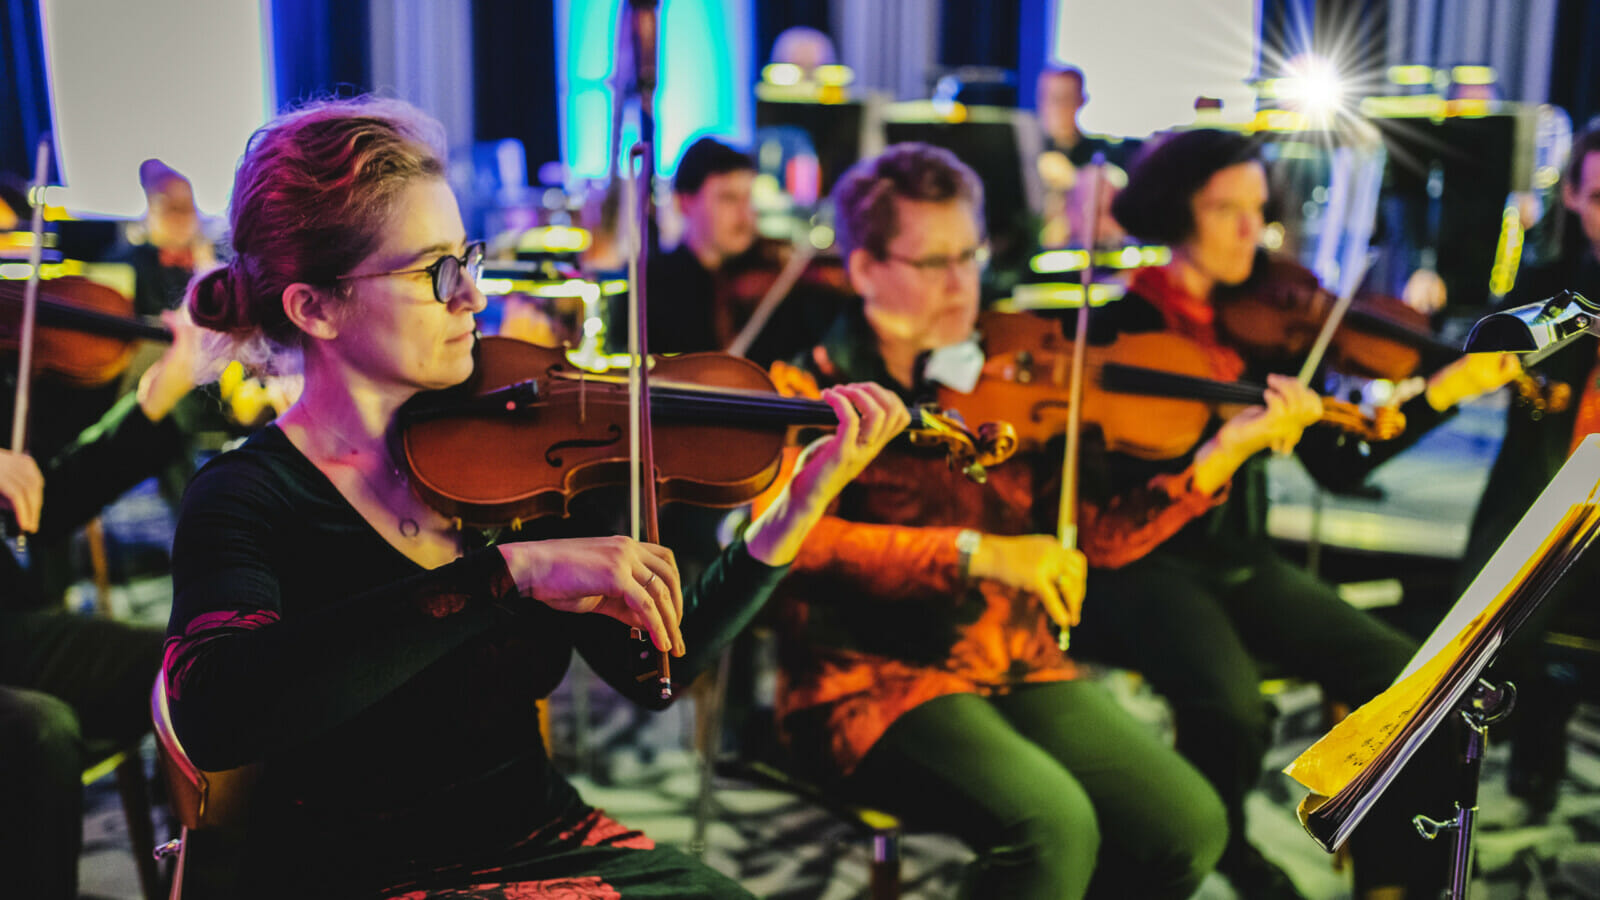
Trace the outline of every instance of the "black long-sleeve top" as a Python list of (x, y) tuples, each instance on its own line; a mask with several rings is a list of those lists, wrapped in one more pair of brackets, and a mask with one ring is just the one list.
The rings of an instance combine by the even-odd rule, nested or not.
[[(544, 825), (571, 820), (587, 809), (545, 758), (535, 703), (558, 685), (575, 646), (610, 684), (643, 705), (661, 706), (652, 683), (637, 678), (654, 663), (624, 625), (603, 616), (562, 613), (518, 595), (500, 553), (480, 540), (456, 562), (426, 571), (385, 541), (278, 429), (269, 426), (242, 447), (214, 459), (196, 478), (185, 498), (174, 545), (174, 607), (164, 665), (176, 731), (195, 764), (210, 771), (261, 761), (263, 782), (251, 800), (246, 870), (268, 881), (335, 877), (353, 884), (384, 885), (416, 869), (493, 856)], [(674, 662), (674, 678), (682, 685), (755, 613), (784, 571), (753, 560), (741, 542), (730, 547), (685, 594), (684, 634), (690, 655)], [(570, 536), (579, 530), (571, 520), (545, 523), (520, 537)], [(292, 841), (298, 865), (288, 873), (273, 861)]]

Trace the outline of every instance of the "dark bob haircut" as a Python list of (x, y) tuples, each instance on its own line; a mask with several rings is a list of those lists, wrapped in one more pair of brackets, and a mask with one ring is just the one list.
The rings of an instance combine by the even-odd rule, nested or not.
[(1111, 210), (1115, 219), (1126, 231), (1144, 241), (1175, 245), (1189, 238), (1195, 228), (1191, 199), (1216, 172), (1239, 164), (1259, 160), (1256, 141), (1232, 132), (1204, 129), (1177, 133), (1144, 154), (1132, 169), (1127, 186), (1114, 199)]
[(680, 194), (696, 194), (708, 178), (733, 172), (756, 170), (755, 162), (750, 156), (709, 137), (702, 137), (689, 146), (682, 154), (673, 182), (673, 192)]

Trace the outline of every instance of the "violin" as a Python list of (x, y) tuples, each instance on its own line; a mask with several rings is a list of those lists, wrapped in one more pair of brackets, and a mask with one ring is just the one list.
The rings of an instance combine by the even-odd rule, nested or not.
[[(1099, 425), (1109, 450), (1149, 460), (1171, 459), (1193, 450), (1213, 415), (1229, 415), (1239, 407), (1262, 403), (1263, 386), (1211, 379), (1207, 354), (1195, 341), (1166, 331), (1122, 335), (1113, 344), (1087, 347), (1081, 421)], [(944, 388), (938, 401), (983, 418), (1002, 418), (1014, 425), (1020, 445), (1035, 448), (1064, 433), (1070, 405), (1067, 396), (1070, 345), (1053, 322), (1024, 313), (987, 313), (979, 319), (987, 351), (983, 374), (973, 392), (964, 396)], [(1382, 409), (1370, 417), (1353, 404), (1324, 397), (1323, 422), (1369, 441), (1390, 440), (1404, 431), (1404, 416), (1398, 410)]]
[[(474, 376), (459, 387), (420, 396), (402, 409), (396, 460), (402, 460), (421, 499), (463, 525), (480, 528), (513, 527), (543, 515), (566, 515), (573, 496), (594, 488), (626, 482), (629, 467), (627, 378), (615, 372), (592, 373), (571, 365), (563, 352), (507, 338), (487, 337), (478, 341)], [(751, 362), (722, 354), (697, 353), (650, 358), (650, 409), (655, 447), (655, 478), (659, 499), (717, 507), (741, 506), (766, 490), (779, 476), (784, 448), (797, 439), (800, 428), (834, 426), (838, 419), (827, 402), (781, 396), (763, 368)], [(1002, 422), (969, 431), (957, 418), (924, 409), (915, 411), (907, 436), (915, 445), (944, 447), (949, 462), (975, 479), (1016, 451), (1015, 433)]]
[(835, 255), (820, 254), (805, 241), (797, 245), (766, 237), (758, 237), (753, 247), (718, 273), (712, 304), (713, 333), (719, 346), (735, 356), (744, 356), (778, 307), (799, 286), (825, 297), (847, 298), (854, 295), (843, 262)]
[[(1292, 370), (1310, 349), (1337, 298), (1322, 287), (1314, 273), (1290, 259), (1263, 254), (1251, 279), (1241, 286), (1219, 288), (1214, 298), (1218, 333), (1248, 359), (1279, 371)], [(1459, 348), (1434, 339), (1428, 317), (1397, 298), (1369, 293), (1357, 294), (1334, 336), (1325, 358), (1332, 370), (1356, 376), (1397, 381), (1420, 374), (1430, 374), (1462, 356)], [(1515, 401), (1537, 417), (1547, 412), (1562, 412), (1571, 401), (1571, 386), (1526, 372), (1513, 381)]]
[[(1292, 370), (1309, 352), (1338, 297), (1322, 287), (1314, 272), (1284, 257), (1265, 255), (1259, 258), (1252, 278), (1239, 287), (1218, 287), (1213, 299), (1219, 336), (1250, 360), (1279, 371)], [(1434, 339), (1428, 318), (1399, 299), (1364, 292), (1355, 297), (1327, 351), (1326, 362), (1336, 371), (1364, 377), (1399, 381), (1423, 370), (1431, 371), (1461, 356), (1459, 349)]]
[[(38, 328), (34, 337), (33, 369), (51, 374), (73, 386), (87, 388), (105, 385), (121, 375), (132, 360), (138, 340), (171, 341), (171, 336), (165, 327), (133, 316), (133, 301), (111, 288), (74, 275), (42, 281), (37, 304)], [(0, 280), (0, 346), (14, 352), (18, 349), (25, 285), (23, 281)]]

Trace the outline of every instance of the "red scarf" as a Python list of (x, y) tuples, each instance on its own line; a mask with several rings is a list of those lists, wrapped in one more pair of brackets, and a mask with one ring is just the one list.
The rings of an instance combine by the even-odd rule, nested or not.
[(1569, 452), (1569, 456), (1588, 435), (1600, 432), (1600, 360), (1597, 360), (1587, 379), (1580, 388), (1579, 401)]
[(1207, 299), (1196, 297), (1184, 289), (1168, 267), (1150, 267), (1137, 270), (1129, 290), (1148, 300), (1161, 312), (1167, 330), (1195, 341), (1207, 352), (1214, 378), (1225, 381), (1235, 381), (1245, 372), (1245, 363), (1236, 351), (1219, 340), (1215, 326), (1215, 309)]
[(192, 246), (187, 246), (158, 249), (158, 261), (161, 266), (168, 267), (182, 268), (191, 270), (195, 268), (195, 254)]

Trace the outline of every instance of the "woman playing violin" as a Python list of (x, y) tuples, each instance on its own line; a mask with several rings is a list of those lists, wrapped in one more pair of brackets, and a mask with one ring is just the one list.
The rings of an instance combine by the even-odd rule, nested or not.
[[(1260, 776), (1271, 725), (1259, 689), (1258, 660), (1317, 681), (1335, 698), (1359, 704), (1384, 689), (1416, 648), (1410, 639), (1342, 601), (1332, 587), (1274, 554), (1267, 539), (1264, 452), (1297, 450), (1319, 478), (1331, 471), (1348, 480), (1362, 462), (1353, 440), (1336, 445), (1337, 435), (1306, 430), (1321, 414), (1320, 397), (1291, 377), (1268, 373), (1262, 402), (1224, 422), (1215, 421), (1189, 453), (1156, 462), (1085, 448), (1081, 514), (1083, 546), (1090, 565), (1088, 613), (1072, 644), (1087, 655), (1140, 670), (1174, 705), (1180, 750), (1208, 777), (1228, 806), (1231, 840), (1219, 867), (1246, 897), (1298, 896), (1291, 882), (1249, 845), (1245, 837), (1244, 798)], [(1203, 346), (1216, 379), (1263, 375), (1215, 326), (1213, 298), (1218, 289), (1251, 279), (1267, 196), (1267, 177), (1248, 138), (1217, 131), (1191, 131), (1171, 138), (1141, 161), (1112, 210), (1129, 233), (1173, 246), (1172, 263), (1138, 272), (1125, 298), (1097, 313), (1097, 339), (1135, 332), (1176, 331)], [(1444, 873), (1443, 863), (1426, 860), (1408, 821), (1420, 803), (1392, 789), (1353, 842), (1358, 889), (1420, 885)], [(1452, 403), (1516, 371), (1494, 360), (1457, 363), (1432, 378), (1427, 392), (1404, 407), (1412, 434), (1439, 422)]]
[(174, 725), (194, 764), (209, 771), (262, 762), (232, 896), (511, 898), (564, 886), (606, 896), (749, 896), (732, 881), (589, 808), (546, 759), (534, 702), (559, 683), (575, 646), (618, 689), (645, 705), (662, 706), (654, 684), (636, 678), (655, 655), (628, 634), (639, 629), (685, 679), (754, 614), (834, 495), (908, 422), (894, 395), (874, 386), (842, 386), (826, 395), (839, 417), (839, 431), (810, 448), (786, 493), (694, 584), (681, 584), (672, 554), (663, 547), (595, 533), (573, 520), (540, 522), (500, 544), (457, 528), (418, 499), (390, 452), (398, 408), (416, 394), (460, 383), (474, 372), (474, 316), (486, 303), (475, 283), (483, 245), (467, 242), (456, 201), (446, 185), (442, 127), (403, 102), (366, 99), (313, 105), (275, 119), (254, 135), (239, 166), (230, 208), (235, 259), (194, 282), (188, 302), (198, 322), (232, 338), (241, 357), (277, 371), (300, 368), (305, 390), (292, 408), (240, 448), (218, 457), (195, 478), (180, 515), (174, 549), (174, 608), (163, 665)]
[[(1058, 645), (1054, 628), (1077, 625), (1085, 572), (1082, 554), (1064, 548), (1038, 522), (1054, 512), (1035, 500), (1060, 458), (1028, 453), (994, 469), (983, 486), (948, 471), (941, 457), (895, 449), (861, 474), (807, 541), (780, 591), (782, 628), (778, 713), (796, 756), (855, 800), (890, 811), (914, 827), (955, 834), (977, 853), (966, 885), (973, 897), (1188, 897), (1217, 858), (1224, 836), (1222, 807), (1198, 773), (1078, 674)], [(909, 401), (929, 399), (934, 377), (960, 383), (984, 361), (974, 339), (983, 251), (981, 182), (947, 150), (904, 143), (852, 168), (835, 187), (839, 240), (861, 302), (844, 313), (804, 365), (823, 383), (870, 379)]]

